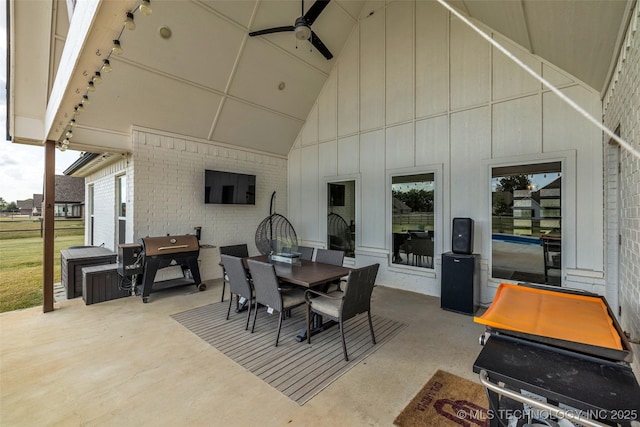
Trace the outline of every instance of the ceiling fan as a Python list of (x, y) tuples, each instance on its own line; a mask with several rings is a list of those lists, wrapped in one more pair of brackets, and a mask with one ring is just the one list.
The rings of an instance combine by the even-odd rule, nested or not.
[(304, 10), (304, 0), (301, 0), (302, 15), (296, 19), (293, 26), (288, 26), (276, 27), (248, 33), (251, 37), (280, 32), (288, 32), (293, 31), (298, 40), (308, 40), (328, 61), (334, 56), (316, 34), (312, 31), (311, 26), (322, 12), (331, 0), (317, 0), (309, 9), (305, 15)]

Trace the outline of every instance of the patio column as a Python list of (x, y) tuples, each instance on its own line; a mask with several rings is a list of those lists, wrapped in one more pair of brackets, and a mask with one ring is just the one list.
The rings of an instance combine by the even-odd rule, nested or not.
[(43, 312), (46, 313), (54, 310), (54, 289), (53, 285), (54, 265), (54, 216), (55, 194), (55, 141), (47, 140), (44, 144), (45, 151), (44, 176), (44, 205), (42, 212), (44, 224), (43, 259)]

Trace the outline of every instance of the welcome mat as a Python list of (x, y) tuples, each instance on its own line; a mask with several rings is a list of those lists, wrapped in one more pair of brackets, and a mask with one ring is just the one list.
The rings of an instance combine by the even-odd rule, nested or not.
[(488, 413), (488, 401), (483, 386), (439, 369), (394, 421), (395, 425), (402, 427), (419, 426), (435, 426), (439, 427), (454, 426), (489, 426)]
[(387, 342), (407, 325), (372, 314), (375, 335), (377, 344), (372, 345), (366, 313), (345, 322), (345, 338), (350, 362), (344, 361), (339, 329), (337, 325), (312, 337), (311, 344), (296, 342), (295, 337), (304, 328), (306, 307), (302, 306), (293, 309), (291, 318), (283, 320), (278, 347), (274, 347), (278, 318), (277, 311), (271, 316), (262, 307), (259, 311), (254, 333), (244, 330), (247, 312), (237, 313), (232, 309), (228, 322), (226, 318), (229, 302), (222, 302), (208, 305), (172, 315), (176, 321), (218, 350), (291, 399), (302, 405)]

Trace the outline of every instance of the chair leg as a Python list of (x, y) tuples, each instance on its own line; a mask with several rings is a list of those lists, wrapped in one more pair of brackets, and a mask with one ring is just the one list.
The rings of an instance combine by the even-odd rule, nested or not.
[(375, 345), (376, 343), (373, 326), (370, 311), (368, 311), (367, 314), (368, 314), (368, 318), (370, 329), (372, 340), (373, 344)]
[(277, 347), (279, 339), (280, 331), (281, 331), (281, 327), (283, 316), (283, 314), (282, 310), (279, 314), (278, 328), (277, 331), (276, 339), (275, 343), (275, 347)]
[(230, 299), (228, 311), (227, 315), (226, 320), (229, 320), (229, 318), (232, 302), (233, 299), (231, 295)]
[(223, 274), (223, 285), (222, 289), (221, 302), (225, 301), (224, 300), (224, 296), (225, 292), (226, 281), (224, 277), (224, 271)]
[(258, 309), (258, 304), (256, 300), (256, 306), (254, 312), (254, 317), (252, 326), (251, 331), (252, 334), (254, 331), (255, 326), (257, 317)]
[(245, 328), (245, 330), (248, 330), (249, 321), (251, 316), (252, 308), (252, 301), (250, 300), (248, 300), (249, 307), (248, 308), (248, 313)]
[(310, 321), (311, 323), (311, 308), (309, 303), (307, 303), (306, 306), (306, 326), (307, 332), (306, 330), (307, 339), (307, 343), (310, 344), (311, 342), (311, 336), (310, 332), (311, 328)]
[(350, 360), (348, 358), (345, 340), (344, 331), (343, 321), (341, 318), (339, 321), (339, 325), (342, 342), (343, 351), (345, 360), (346, 361)]

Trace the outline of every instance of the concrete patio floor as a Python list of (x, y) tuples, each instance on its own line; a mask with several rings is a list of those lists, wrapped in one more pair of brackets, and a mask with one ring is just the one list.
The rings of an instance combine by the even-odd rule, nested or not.
[[(171, 314), (219, 301), (222, 284), (214, 282), (202, 293), (191, 287), (176, 288), (152, 294), (148, 304), (143, 304), (138, 296), (86, 306), (80, 298), (56, 302), (54, 312), (43, 314), (41, 307), (0, 314), (0, 426), (76, 426), (80, 425), (145, 426), (392, 426), (394, 419), (438, 368), (478, 382), (471, 366), (481, 349), (477, 339), (485, 328), (474, 323), (473, 317), (441, 310), (438, 298), (377, 286), (373, 293), (372, 313), (409, 325), (396, 336), (304, 405), (300, 406), (225, 356), (172, 319)], [(238, 331), (239, 337), (246, 338), (248, 333)]]

